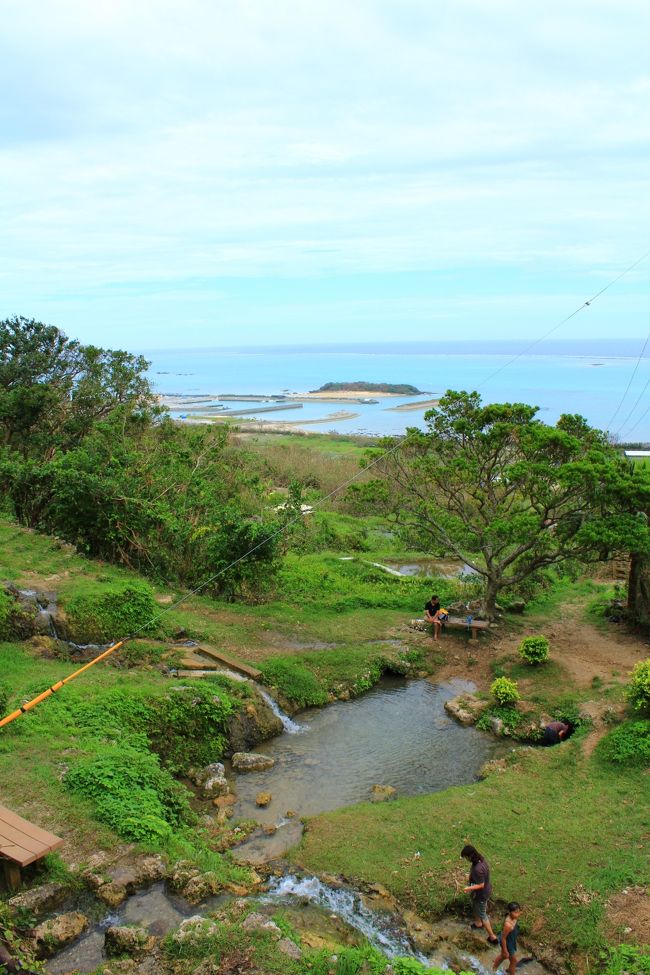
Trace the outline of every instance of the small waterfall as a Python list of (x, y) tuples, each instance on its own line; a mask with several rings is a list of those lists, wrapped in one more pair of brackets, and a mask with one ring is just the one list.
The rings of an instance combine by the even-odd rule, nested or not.
[(404, 956), (414, 957), (425, 964), (427, 960), (424, 956), (414, 951), (406, 933), (398, 928), (393, 918), (377, 914), (364, 905), (359, 894), (352, 890), (344, 888), (336, 889), (328, 886), (315, 877), (306, 877), (300, 878), (293, 875), (287, 875), (272, 881), (268, 893), (264, 896), (264, 901), (307, 901), (340, 917), (350, 926), (362, 933), (372, 945), (378, 948), (389, 958)]
[(269, 706), (275, 715), (280, 718), (285, 731), (289, 734), (297, 734), (304, 731), (304, 727), (292, 720), (279, 706), (272, 696), (258, 685), (256, 685), (259, 693)]

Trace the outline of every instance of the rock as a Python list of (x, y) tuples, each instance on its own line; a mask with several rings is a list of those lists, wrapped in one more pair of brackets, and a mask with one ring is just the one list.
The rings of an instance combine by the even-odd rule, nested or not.
[(167, 874), (166, 861), (160, 855), (151, 855), (134, 858), (125, 862), (121, 862), (106, 869), (105, 872), (110, 882), (124, 886), (130, 895), (141, 887), (149, 886), (154, 883), (165, 878)]
[(126, 955), (132, 958), (142, 957), (151, 951), (154, 946), (156, 939), (143, 928), (136, 926), (132, 927), (124, 926), (110, 926), (105, 933), (104, 947), (108, 957), (114, 957)]
[(490, 729), (494, 734), (500, 736), (504, 734), (504, 723), (502, 719), (497, 716), (491, 716), (489, 721)]
[(371, 883), (368, 887), (369, 892), (378, 896), (385, 899), (390, 899), (392, 895), (390, 893), (384, 886), (378, 883)]
[(222, 808), (234, 805), (236, 802), (236, 796), (231, 793), (226, 794), (228, 795), (219, 796), (213, 800), (213, 804), (218, 808)]
[(250, 891), (247, 887), (241, 884), (237, 884), (232, 882), (228, 882), (224, 885), (224, 889), (229, 893), (236, 897), (244, 897), (248, 895)]
[(275, 764), (275, 759), (259, 753), (241, 752), (236, 752), (232, 757), (232, 764), (236, 771), (241, 772), (247, 772), (260, 771), (272, 768)]
[(127, 898), (127, 891), (124, 885), (112, 882), (101, 886), (97, 890), (97, 896), (106, 904), (110, 907), (117, 907)]
[(16, 909), (23, 909), (37, 915), (48, 913), (64, 901), (69, 889), (62, 883), (49, 883), (18, 894), (10, 898), (8, 902), (10, 906)]
[(464, 693), (445, 702), (444, 707), (447, 712), (460, 723), (465, 726), (474, 725), (489, 706), (489, 702), (480, 700), (474, 695), (468, 693)]
[(252, 747), (281, 733), (283, 729), (282, 721), (272, 710), (253, 685), (249, 685), (254, 692), (255, 696), (254, 703), (249, 701), (244, 709), (238, 711), (228, 719), (227, 734), (231, 750), (236, 753), (247, 753)]
[(200, 770), (190, 770), (189, 777), (200, 790), (201, 794), (204, 798), (212, 798), (224, 796), (229, 792), (229, 788), (227, 780), (225, 776), (225, 769), (222, 763), (217, 762), (211, 764)]
[(272, 799), (272, 794), (269, 792), (261, 792), (257, 794), (255, 801), (257, 806), (261, 807), (265, 807), (269, 805)]
[(370, 801), (375, 803), (390, 800), (396, 796), (397, 790), (393, 787), (385, 785), (379, 785), (377, 784), (372, 786)]
[(273, 824), (269, 824), (262, 827), (262, 831), (265, 835), (270, 836), (274, 835), (277, 831), (278, 827)]
[(510, 613), (517, 614), (521, 614), (525, 611), (526, 607), (525, 601), (521, 600), (515, 600), (509, 604), (508, 608)]
[(282, 932), (278, 925), (266, 916), (257, 912), (253, 912), (246, 917), (242, 924), (242, 928), (247, 931), (261, 931), (272, 934), (279, 939), (282, 937)]
[(33, 929), (33, 937), (39, 957), (43, 958), (55, 953), (78, 938), (89, 926), (89, 920), (84, 914), (75, 911), (59, 915), (42, 923)]
[(508, 762), (502, 758), (500, 759), (491, 759), (484, 763), (480, 768), (478, 776), (481, 780), (493, 774), (501, 774), (507, 771), (508, 767)]
[(288, 957), (297, 961), (302, 958), (302, 951), (293, 941), (288, 938), (284, 937), (277, 942), (277, 946), (278, 950)]
[(207, 897), (216, 895), (221, 889), (221, 883), (213, 872), (207, 872), (202, 874), (200, 873), (193, 877), (182, 890), (182, 894), (189, 903), (194, 904), (198, 903)]
[(172, 940), (177, 944), (190, 944), (198, 942), (216, 933), (218, 929), (218, 925), (209, 919), (199, 915), (195, 915), (182, 921), (179, 927), (172, 936)]

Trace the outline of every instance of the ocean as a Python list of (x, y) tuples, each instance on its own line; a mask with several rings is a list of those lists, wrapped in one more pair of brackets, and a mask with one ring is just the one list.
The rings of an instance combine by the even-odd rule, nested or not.
[[(650, 358), (638, 359), (641, 341), (619, 340), (610, 342), (552, 342), (520, 356), (521, 343), (491, 342), (333, 347), (315, 346), (248, 348), (141, 350), (151, 362), (149, 375), (155, 389), (163, 394), (203, 394), (218, 400), (220, 395), (300, 393), (316, 389), (327, 382), (363, 381), (412, 384), (428, 394), (420, 399), (435, 398), (449, 389), (478, 390), (486, 402), (518, 401), (538, 406), (541, 421), (553, 424), (562, 413), (580, 413), (594, 426), (607, 429), (636, 368), (630, 388), (610, 428), (621, 440), (644, 441), (650, 438)], [(259, 418), (272, 422), (285, 421), (325, 420), (305, 427), (309, 431), (375, 435), (401, 433), (409, 426), (422, 425), (424, 410), (402, 413), (391, 412), (389, 407), (413, 401), (413, 397), (392, 398), (373, 404), (351, 404), (349, 410), (359, 415), (349, 419), (326, 419), (331, 414), (347, 408), (344, 404), (311, 402), (296, 410), (259, 414)], [(244, 409), (252, 418), (263, 404), (227, 402), (232, 410)]]

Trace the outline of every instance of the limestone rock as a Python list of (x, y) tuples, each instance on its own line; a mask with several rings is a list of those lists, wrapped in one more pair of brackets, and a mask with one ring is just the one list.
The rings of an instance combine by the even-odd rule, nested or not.
[(236, 752), (232, 757), (232, 764), (236, 771), (241, 772), (247, 772), (260, 771), (272, 768), (275, 764), (275, 759), (259, 753), (241, 752)]
[(142, 887), (148, 886), (166, 877), (167, 869), (165, 861), (160, 855), (150, 855), (133, 858), (135, 859), (122, 862), (105, 869), (110, 882), (124, 886), (129, 894)]
[(489, 702), (478, 699), (474, 694), (464, 693), (445, 702), (444, 707), (447, 712), (461, 724), (465, 726), (474, 725), (489, 706)]
[(209, 937), (217, 932), (218, 928), (216, 923), (200, 915), (195, 915), (182, 921), (179, 927), (172, 936), (172, 940), (178, 944), (190, 944), (198, 942), (207, 937)]
[(219, 808), (223, 808), (231, 806), (236, 803), (236, 796), (231, 793), (226, 794), (218, 797), (213, 800), (214, 805)]
[(192, 904), (198, 903), (207, 897), (216, 895), (221, 889), (221, 883), (215, 874), (211, 871), (204, 873), (198, 873), (192, 877), (182, 889), (181, 892), (187, 901)]
[(201, 790), (201, 795), (205, 798), (213, 798), (224, 796), (229, 792), (229, 788), (227, 780), (225, 776), (225, 769), (222, 763), (217, 762), (211, 764), (200, 770), (190, 770), (189, 776), (193, 782)]
[(269, 805), (272, 799), (272, 794), (269, 792), (261, 792), (257, 794), (255, 801), (257, 806), (261, 807), (265, 807)]
[(381, 802), (389, 800), (396, 796), (397, 790), (392, 786), (376, 784), (372, 786), (370, 801), (373, 802)]
[(112, 882), (103, 885), (98, 888), (97, 893), (98, 897), (106, 904), (110, 907), (117, 907), (127, 898), (127, 891), (124, 885)]
[(59, 915), (40, 924), (33, 931), (33, 936), (39, 957), (46, 957), (55, 953), (78, 938), (89, 926), (89, 920), (84, 914), (75, 911)]
[(261, 931), (272, 934), (279, 940), (282, 936), (281, 930), (277, 924), (261, 913), (254, 912), (249, 914), (242, 924), (242, 928), (247, 931)]
[(68, 890), (64, 884), (58, 883), (49, 883), (18, 894), (10, 898), (8, 902), (11, 907), (26, 910), (38, 915), (47, 913), (57, 907), (65, 900)]
[(288, 957), (297, 961), (302, 958), (302, 951), (291, 939), (284, 937), (279, 940), (277, 944), (278, 950)]
[(151, 935), (142, 927), (112, 926), (106, 929), (104, 945), (107, 956), (112, 957), (126, 955), (135, 958), (142, 957), (152, 950), (156, 941), (155, 937)]

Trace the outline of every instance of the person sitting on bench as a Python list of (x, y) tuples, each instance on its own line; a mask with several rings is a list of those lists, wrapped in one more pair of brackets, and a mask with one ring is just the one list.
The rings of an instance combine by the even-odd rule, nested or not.
[(441, 607), (438, 595), (432, 595), (431, 599), (425, 604), (424, 610), (425, 620), (433, 625), (433, 640), (438, 642), (443, 623), (446, 622), (449, 616), (447, 610)]

